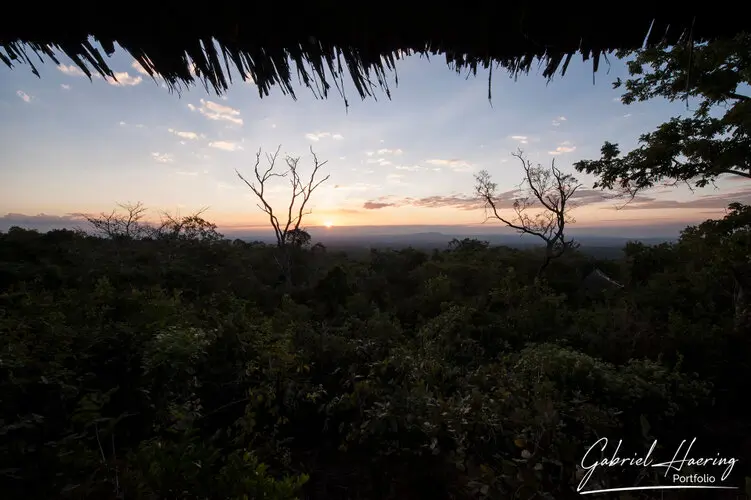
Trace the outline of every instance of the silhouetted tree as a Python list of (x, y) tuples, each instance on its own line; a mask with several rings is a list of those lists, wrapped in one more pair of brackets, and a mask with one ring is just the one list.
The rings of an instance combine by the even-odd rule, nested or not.
[[(279, 255), (276, 260), (285, 276), (287, 284), (291, 286), (292, 282), (292, 262), (289, 247), (301, 242), (301, 226), (304, 216), (310, 214), (310, 210), (306, 211), (306, 207), (314, 191), (324, 182), (329, 179), (330, 174), (320, 180), (316, 180), (319, 169), (328, 162), (319, 160), (311, 147), (310, 151), (313, 159), (313, 168), (309, 178), (304, 180), (299, 171), (299, 165), (300, 157), (285, 156), (286, 169), (282, 171), (277, 170), (277, 161), (281, 144), (273, 154), (266, 154), (268, 166), (265, 170), (259, 168), (261, 161), (261, 148), (257, 153), (254, 168), (255, 181), (249, 181), (240, 172), (236, 170), (237, 175), (251, 190), (259, 200), (258, 206), (268, 217), (275, 234)], [(291, 189), (289, 203), (285, 211), (275, 211), (268, 198), (267, 186), (270, 181), (276, 177), (288, 179)], [(283, 214), (280, 219), (279, 212)]]
[(457, 251), (464, 252), (479, 251), (486, 250), (489, 246), (489, 242), (485, 241), (481, 241), (474, 238), (465, 238), (461, 240), (454, 238), (449, 242), (448, 247), (450, 251)]
[(202, 241), (218, 241), (223, 239), (223, 235), (217, 231), (217, 225), (202, 218), (202, 214), (206, 212), (207, 208), (203, 208), (190, 215), (186, 216), (173, 215), (166, 211), (162, 213), (161, 221), (159, 226), (155, 228), (153, 236), (156, 238), (168, 239)]
[(150, 234), (153, 228), (143, 222), (147, 209), (141, 201), (136, 203), (118, 203), (116, 208), (112, 210), (109, 214), (102, 212), (97, 216), (85, 214), (77, 214), (85, 219), (99, 236), (114, 239), (139, 239), (145, 237)]
[[(513, 156), (519, 159), (525, 172), (522, 188), (526, 195), (515, 200), (513, 206), (515, 217), (509, 221), (500, 214), (497, 199), (497, 185), (492, 182), (490, 174), (484, 170), (475, 176), (476, 182), (475, 190), (480, 199), (484, 201), (488, 218), (495, 218), (520, 233), (536, 236), (545, 242), (545, 258), (537, 273), (540, 277), (552, 259), (560, 257), (567, 250), (579, 246), (572, 240), (567, 240), (564, 232), (566, 224), (575, 222), (568, 212), (574, 207), (569, 201), (581, 185), (571, 174), (565, 174), (556, 167), (554, 160), (549, 169), (540, 165), (534, 166), (524, 156), (522, 151), (518, 150)], [(542, 209), (530, 216), (530, 211), (540, 207)]]

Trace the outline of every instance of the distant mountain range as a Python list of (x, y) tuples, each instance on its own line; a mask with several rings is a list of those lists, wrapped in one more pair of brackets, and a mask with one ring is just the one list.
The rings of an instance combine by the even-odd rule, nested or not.
[[(343, 250), (361, 250), (371, 248), (383, 249), (388, 248), (397, 249), (411, 247), (424, 250), (445, 249), (451, 240), (456, 239), (472, 238), (488, 242), (492, 245), (500, 245), (515, 248), (522, 248), (540, 245), (540, 240), (534, 236), (513, 234), (448, 234), (440, 232), (424, 232), (408, 234), (347, 234), (343, 231), (317, 230), (310, 230), (313, 241), (320, 242), (330, 249)], [(635, 238), (599, 235), (595, 234), (578, 234), (573, 237), (581, 244), (580, 250), (598, 257), (607, 258), (615, 258), (621, 256), (623, 247), (630, 241), (639, 241), (645, 244), (652, 245), (676, 240), (676, 237), (651, 237)], [(268, 233), (251, 234), (234, 236), (247, 241), (261, 241), (269, 243), (274, 241), (273, 235)]]

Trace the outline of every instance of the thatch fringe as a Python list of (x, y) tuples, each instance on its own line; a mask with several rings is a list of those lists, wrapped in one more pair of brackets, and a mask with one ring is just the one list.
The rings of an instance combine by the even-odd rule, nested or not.
[(495, 63), (513, 76), (529, 71), (535, 61), (539, 61), (545, 78), (551, 78), (559, 71), (564, 74), (575, 53), (580, 52), (584, 60), (592, 59), (595, 73), (602, 56), (617, 50), (629, 51), (660, 42), (674, 44), (691, 38), (702, 40), (734, 35), (746, 28), (741, 16), (730, 16), (714, 2), (709, 12), (697, 12), (686, 6), (657, 13), (630, 7), (616, 13), (607, 8), (592, 12), (589, 6), (560, 3), (554, 6), (521, 2), (510, 7), (497, 2), (464, 2), (450, 8), (429, 4), (405, 12), (403, 4), (398, 5), (343, 3), (325, 0), (294, 5), (280, 4), (258, 6), (213, 4), (191, 13), (185, 3), (169, 0), (145, 4), (141, 10), (131, 2), (120, 18), (98, 4), (64, 3), (45, 8), (45, 21), (6, 14), (0, 21), (0, 59), (11, 68), (15, 62), (27, 63), (35, 74), (39, 74), (29, 54), (59, 63), (54, 52), (64, 52), (86, 75), (114, 76), (101, 52), (91, 44), (95, 39), (109, 57), (117, 44), (131, 54), (152, 76), (160, 76), (173, 91), (196, 82), (192, 69), (206, 88), (220, 94), (227, 90), (233, 72), (256, 83), (262, 98), (277, 84), (285, 94), (296, 97), (292, 83), (294, 72), (301, 83), (323, 99), (329, 95), (332, 83), (346, 102), (344, 73), (348, 73), (359, 97), (374, 96), (377, 87), (391, 97), (387, 78), (398, 58), (415, 53), (426, 55), (445, 54), (447, 65), (458, 72), (476, 73), (479, 67), (488, 70)]

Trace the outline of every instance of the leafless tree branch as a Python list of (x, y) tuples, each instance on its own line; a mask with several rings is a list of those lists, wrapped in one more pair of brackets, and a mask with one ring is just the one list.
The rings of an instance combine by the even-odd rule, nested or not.
[(537, 275), (540, 276), (552, 260), (561, 256), (566, 251), (579, 245), (565, 237), (565, 225), (576, 222), (569, 213), (575, 206), (572, 200), (577, 190), (582, 186), (572, 175), (564, 173), (556, 167), (554, 160), (549, 169), (540, 165), (534, 166), (525, 157), (522, 150), (511, 154), (519, 160), (525, 173), (521, 186), (526, 195), (515, 200), (513, 206), (514, 218), (506, 218), (499, 212), (497, 198), (497, 184), (493, 182), (489, 173), (484, 170), (475, 176), (476, 183), (475, 190), (478, 197), (485, 202), (486, 219), (495, 218), (521, 234), (530, 234), (543, 240), (546, 246), (545, 259)]
[[(288, 252), (285, 249), (290, 245), (295, 246), (307, 240), (301, 235), (301, 226), (306, 215), (312, 213), (310, 209), (306, 209), (313, 193), (319, 186), (330, 178), (330, 174), (321, 179), (315, 179), (321, 169), (328, 161), (320, 161), (311, 146), (310, 150), (314, 166), (308, 179), (304, 179), (299, 171), (300, 158), (287, 155), (284, 159), (286, 166), (285, 171), (278, 171), (276, 167), (281, 144), (274, 153), (266, 155), (268, 166), (265, 170), (260, 170), (261, 149), (257, 153), (254, 167), (255, 181), (248, 181), (240, 172), (236, 170), (237, 175), (251, 190), (259, 201), (257, 207), (269, 216), (269, 221), (274, 231), (278, 248), (286, 255), (284, 262), (280, 264), (288, 278), (291, 272)], [(277, 177), (288, 179), (291, 190), (289, 202), (286, 208), (286, 217), (281, 222), (268, 198), (266, 189), (270, 181)]]

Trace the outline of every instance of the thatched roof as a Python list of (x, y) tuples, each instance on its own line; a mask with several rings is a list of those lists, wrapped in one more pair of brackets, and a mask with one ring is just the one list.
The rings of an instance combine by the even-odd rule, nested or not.
[(105, 76), (113, 76), (104, 56), (90, 44), (89, 35), (99, 42), (107, 55), (113, 53), (117, 42), (148, 70), (163, 77), (172, 90), (194, 82), (191, 60), (207, 88), (222, 93), (229, 85), (228, 67), (234, 66), (242, 79), (253, 78), (263, 97), (275, 83), (294, 98), (292, 84), (296, 72), (302, 82), (324, 98), (329, 93), (331, 84), (346, 94), (350, 81), (342, 87), (344, 73), (348, 73), (358, 95), (365, 97), (379, 87), (388, 94), (387, 73), (401, 54), (445, 54), (447, 64), (456, 71), (476, 71), (478, 67), (488, 68), (492, 60), (513, 75), (528, 71), (537, 58), (541, 59), (545, 77), (552, 77), (559, 69), (563, 74), (572, 56), (580, 49), (584, 59), (591, 59), (596, 72), (602, 55), (617, 49), (632, 50), (641, 47), (648, 32), (650, 45), (663, 40), (672, 44), (690, 38), (701, 40), (734, 35), (748, 26), (743, 15), (730, 15), (716, 3), (693, 7), (691, 3), (659, 10), (627, 5), (596, 7), (586, 3), (478, 2), (466, 1), (440, 4), (423, 2), (336, 2), (329, 0), (289, 4), (282, 2), (242, 2), (193, 5), (172, 0), (160, 0), (147, 3), (136, 0), (120, 5), (72, 1), (47, 4), (38, 13), (7, 13), (0, 18), (0, 57), (9, 66), (22, 62), (34, 71), (43, 54), (54, 60), (53, 49), (66, 53), (87, 75), (90, 70)]

